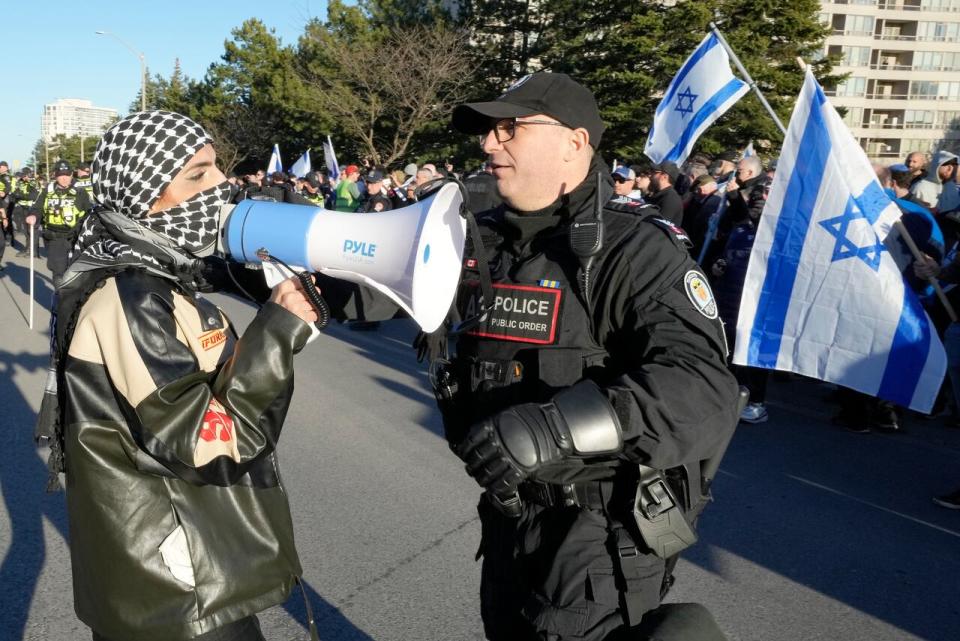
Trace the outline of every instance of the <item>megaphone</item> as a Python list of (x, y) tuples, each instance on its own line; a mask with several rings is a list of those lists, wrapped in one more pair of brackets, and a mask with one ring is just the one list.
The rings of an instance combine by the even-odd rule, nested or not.
[(401, 209), (375, 213), (346, 213), (314, 207), (248, 199), (240, 202), (221, 219), (221, 249), (235, 260), (248, 263), (262, 263), (259, 253), (263, 250), (285, 263), (374, 288), (392, 300), (411, 316), (424, 331), (431, 332), (438, 328), (448, 314), (460, 277), (466, 233), (466, 221), (460, 214), (463, 196), (456, 183), (447, 183), (423, 200)]

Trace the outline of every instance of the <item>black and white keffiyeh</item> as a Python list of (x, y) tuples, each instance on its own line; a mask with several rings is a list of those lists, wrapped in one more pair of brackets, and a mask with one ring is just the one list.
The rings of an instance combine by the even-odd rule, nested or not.
[(201, 126), (183, 115), (159, 110), (132, 114), (109, 129), (98, 144), (92, 166), (93, 192), (101, 211), (87, 217), (80, 231), (74, 251), (74, 259), (63, 278), (64, 287), (81, 273), (109, 267), (139, 267), (166, 277), (182, 280), (196, 259), (212, 252), (216, 242), (220, 208), (230, 194), (227, 182), (216, 185), (169, 209), (150, 216), (150, 209), (180, 170), (210, 139)]
[(85, 300), (104, 278), (128, 268), (140, 269), (175, 281), (189, 291), (197, 289), (202, 283), (200, 258), (213, 252), (216, 243), (220, 210), (231, 192), (226, 181), (199, 193), (185, 201), (151, 216), (150, 209), (178, 173), (210, 139), (201, 126), (183, 115), (165, 111), (150, 111), (132, 114), (109, 129), (98, 144), (92, 166), (93, 193), (100, 210), (86, 215), (73, 251), (74, 257), (58, 287), (51, 315), (51, 362), (35, 433), (38, 440), (47, 439), (50, 445), (48, 490), (59, 488), (58, 473), (65, 470), (60, 396), (63, 357), (80, 310)]

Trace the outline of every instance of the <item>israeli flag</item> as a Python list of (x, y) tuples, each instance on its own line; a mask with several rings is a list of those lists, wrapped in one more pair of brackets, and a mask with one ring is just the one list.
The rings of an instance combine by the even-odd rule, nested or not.
[(303, 178), (312, 171), (310, 155), (310, 151), (309, 148), (295, 163), (290, 170), (297, 178)]
[(884, 241), (901, 213), (878, 183), (868, 159), (825, 96), (808, 67), (802, 91), (794, 109), (770, 193), (756, 233), (739, 312), (734, 363), (790, 371), (832, 382), (923, 412), (931, 410), (945, 372), (946, 360), (942, 344), (913, 291), (907, 286)]
[(327, 168), (329, 177), (335, 181), (339, 178), (340, 169), (339, 168), (330, 136), (328, 134), (327, 140), (323, 145), (325, 163)]
[(657, 108), (649, 134), (644, 153), (655, 162), (672, 161), (679, 165), (686, 159), (699, 136), (749, 90), (749, 86), (734, 76), (730, 68), (728, 54), (714, 33), (709, 33), (685, 62), (674, 78)]
[(268, 164), (267, 173), (268, 175), (277, 172), (283, 171), (279, 148), (279, 147), (276, 143), (273, 147), (272, 153)]
[(741, 153), (741, 159), (749, 157), (756, 155), (753, 145), (752, 139)]

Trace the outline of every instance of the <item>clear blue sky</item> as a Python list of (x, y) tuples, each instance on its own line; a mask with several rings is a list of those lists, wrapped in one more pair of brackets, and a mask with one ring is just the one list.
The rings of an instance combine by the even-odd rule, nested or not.
[(24, 166), (39, 136), (43, 105), (61, 98), (89, 99), (97, 106), (113, 108), (124, 114), (140, 88), (140, 60), (114, 38), (94, 34), (98, 30), (113, 32), (145, 55), (150, 72), (169, 76), (178, 57), (184, 73), (191, 78), (201, 78), (210, 64), (219, 60), (231, 30), (250, 17), (260, 18), (286, 44), (295, 43), (310, 16), (326, 17), (326, 0), (280, 0), (255, 2), (247, 0), (168, 0), (159, 2), (134, 0), (41, 1), (3, 3), (2, 92), (0, 96), (0, 158)]

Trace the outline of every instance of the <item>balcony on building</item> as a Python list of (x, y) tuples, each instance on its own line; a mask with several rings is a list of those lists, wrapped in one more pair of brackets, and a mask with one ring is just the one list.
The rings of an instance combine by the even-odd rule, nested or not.
[(873, 51), (872, 58), (870, 65), (870, 69), (885, 71), (908, 71), (912, 69), (913, 65), (913, 50), (901, 51), (882, 49), (877, 49)]
[(897, 138), (875, 138), (870, 137), (861, 139), (861, 145), (871, 159), (879, 159), (890, 160), (900, 158), (903, 152), (901, 149), (901, 139)]

